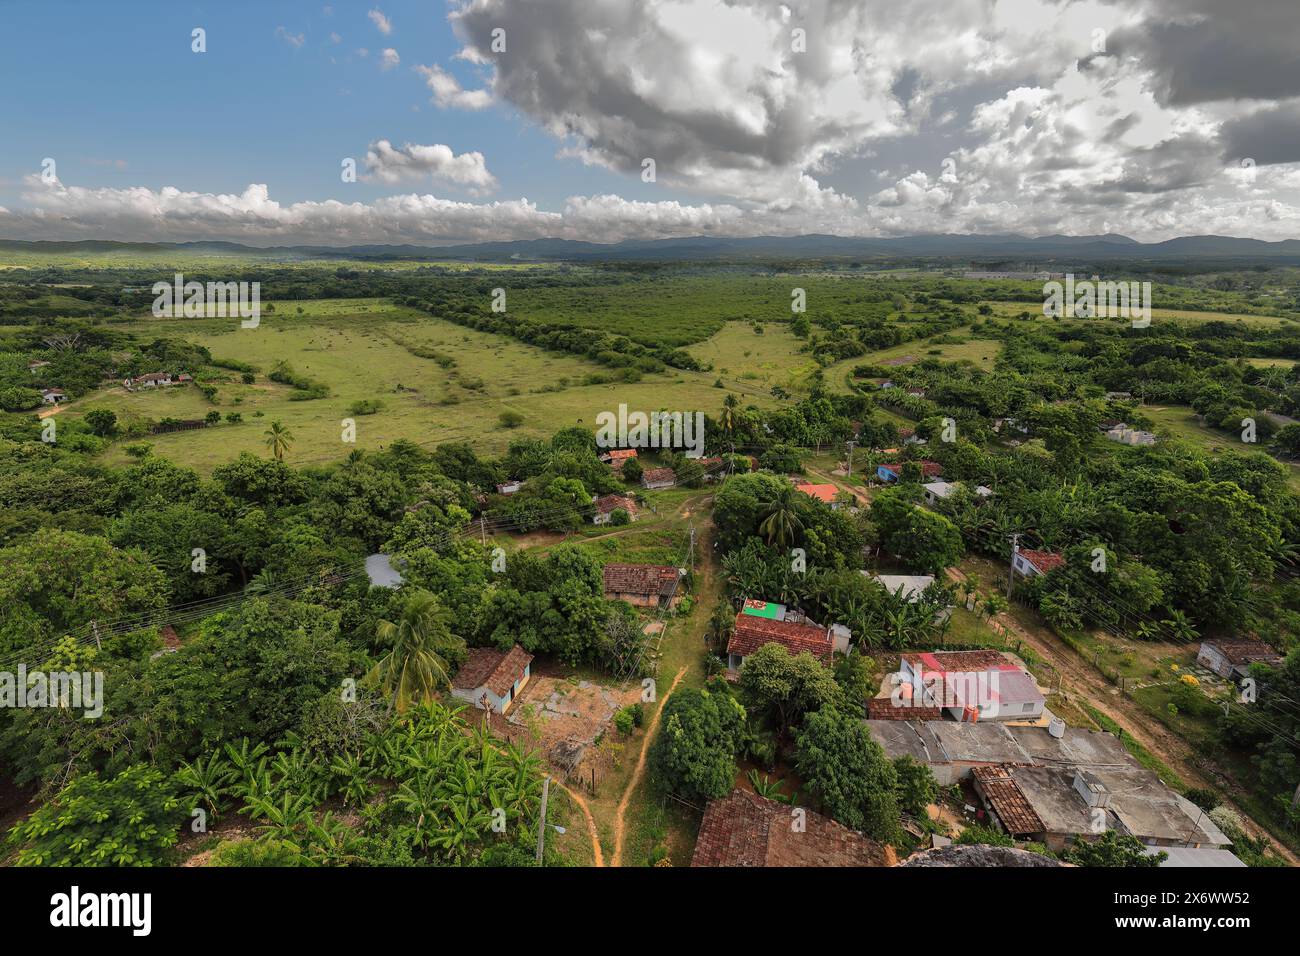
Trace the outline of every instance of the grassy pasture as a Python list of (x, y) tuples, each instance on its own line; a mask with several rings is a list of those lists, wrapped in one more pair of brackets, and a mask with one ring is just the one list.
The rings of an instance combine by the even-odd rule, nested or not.
[[(125, 419), (200, 418), (210, 410), (241, 413), (242, 423), (151, 437), (156, 453), (206, 472), (243, 451), (265, 454), (264, 433), (272, 420), (281, 420), (295, 436), (288, 460), (297, 463), (336, 461), (355, 448), (380, 449), (399, 437), (429, 445), (458, 440), (472, 441), (482, 454), (499, 454), (516, 437), (546, 437), (567, 424), (595, 425), (596, 414), (624, 402), (633, 408), (718, 411), (724, 391), (712, 387), (712, 374), (677, 372), (648, 376), (638, 384), (582, 384), (587, 375), (609, 371), (580, 357), (552, 353), (499, 336), (467, 329), (381, 300), (324, 300), (300, 304), (278, 303), (257, 329), (242, 329), (235, 319), (143, 319), (138, 327), (152, 335), (177, 336), (207, 347), (217, 359), (234, 359), (259, 368), (255, 384), (243, 385), (237, 372), (213, 368), (199, 377), (218, 386), (215, 405), (192, 386), (131, 393), (118, 386), (83, 398), (62, 414), (77, 416), (92, 408), (109, 408)], [(279, 359), (287, 360), (296, 372), (329, 385), (328, 397), (307, 401), (292, 401), (294, 389), (267, 381), (266, 374)], [(378, 399), (384, 406), (374, 415), (353, 415), (348, 409), (361, 399)], [(456, 360), (450, 369), (410, 349), (433, 349)], [(343, 444), (341, 421), (353, 417), (358, 430), (355, 445)], [(503, 428), (497, 417), (508, 409), (525, 417), (518, 428)], [(105, 455), (107, 461), (123, 462), (126, 442), (118, 442)]]

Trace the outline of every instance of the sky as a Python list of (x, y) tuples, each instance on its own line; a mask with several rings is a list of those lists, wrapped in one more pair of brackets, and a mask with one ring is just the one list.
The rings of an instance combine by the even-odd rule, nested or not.
[(607, 242), (701, 235), (1123, 234), (1146, 242), (1204, 233), (1268, 239), (1300, 238), (1300, 3), (1290, 0), (825, 0), (800, 4), (747, 0), (386, 0), (376, 2), (0, 0), (0, 237), (17, 239), (232, 240), (253, 245), (411, 243), (423, 245), (551, 237)]

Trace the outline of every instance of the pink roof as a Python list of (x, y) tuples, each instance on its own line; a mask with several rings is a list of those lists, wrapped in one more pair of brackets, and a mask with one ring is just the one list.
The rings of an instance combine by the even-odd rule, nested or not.
[(834, 501), (835, 497), (839, 490), (834, 484), (810, 484), (804, 483), (797, 486), (798, 490), (825, 503), (830, 503)]

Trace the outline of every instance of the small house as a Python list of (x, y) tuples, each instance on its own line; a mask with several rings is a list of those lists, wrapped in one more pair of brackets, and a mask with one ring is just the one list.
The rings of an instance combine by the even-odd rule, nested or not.
[(681, 600), (678, 587), (682, 572), (676, 567), (636, 564), (611, 563), (604, 566), (603, 574), (604, 596), (607, 600), (621, 600), (638, 607), (661, 608), (666, 606), (675, 607)]
[(57, 404), (60, 402), (65, 401), (67, 397), (65, 392), (61, 389), (57, 388), (46, 388), (42, 390), (42, 401), (46, 404)]
[(1271, 646), (1261, 641), (1249, 640), (1223, 641), (1202, 641), (1197, 656), (1197, 661), (1219, 676), (1231, 680), (1237, 680), (1248, 676), (1250, 664), (1259, 663), (1274, 667), (1282, 663), (1283, 659)]
[(634, 449), (614, 449), (600, 455), (600, 460), (610, 465), (615, 471), (619, 471), (628, 460), (637, 458), (637, 451)]
[(952, 496), (959, 488), (958, 484), (940, 480), (923, 484), (925, 503), (931, 506), (935, 506)]
[(737, 787), (728, 797), (709, 801), (698, 832), (690, 866), (695, 867), (887, 867), (898, 864), (893, 846), (877, 842), (825, 816), (810, 810), (804, 810), (801, 817), (802, 827), (791, 826), (791, 806)]
[(452, 695), (482, 709), (504, 714), (530, 678), (533, 656), (516, 643), (509, 651), (501, 651), (494, 648), (472, 648), (465, 663), (456, 674), (451, 683)]
[(523, 481), (513, 479), (496, 485), (497, 493), (503, 495), (511, 495), (520, 491), (523, 485)]
[(660, 467), (644, 471), (642, 477), (642, 486), (648, 490), (654, 490), (672, 487), (676, 481), (675, 473), (671, 468)]
[[(899, 479), (905, 467), (905, 463), (886, 463), (878, 466), (877, 477), (883, 482), (895, 481)], [(942, 472), (942, 466), (935, 462), (926, 460), (917, 462), (921, 469), (923, 480), (937, 478)]]
[(630, 521), (635, 521), (637, 517), (637, 506), (631, 498), (615, 494), (610, 494), (593, 498), (593, 508), (592, 523), (596, 525), (605, 525), (611, 522), (614, 512), (621, 509), (626, 512)]
[(794, 656), (807, 651), (820, 661), (829, 664), (835, 651), (847, 652), (850, 634), (843, 626), (837, 631), (830, 627), (758, 616), (742, 611), (736, 617), (734, 630), (727, 647), (728, 676), (734, 678), (738, 675), (746, 658), (765, 645), (771, 643), (781, 644)]
[(1061, 555), (1046, 551), (1026, 549), (1018, 549), (1013, 556), (1013, 570), (1025, 577), (1031, 577), (1045, 574), (1064, 565), (1066, 561)]
[(51, 365), (50, 361), (40, 360), (35, 360), (28, 363), (27, 367), (30, 374), (35, 375), (41, 369)]

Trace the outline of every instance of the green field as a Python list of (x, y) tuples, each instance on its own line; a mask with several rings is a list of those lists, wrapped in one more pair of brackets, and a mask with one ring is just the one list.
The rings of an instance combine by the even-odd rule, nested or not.
[[(515, 437), (545, 437), (567, 424), (594, 426), (596, 415), (626, 402), (630, 408), (717, 411), (725, 392), (712, 386), (714, 375), (673, 370), (630, 384), (582, 384), (587, 376), (609, 371), (583, 358), (558, 354), (433, 318), (424, 313), (378, 300), (326, 300), (306, 303), (282, 303), (254, 329), (240, 329), (237, 319), (144, 320), (128, 329), (187, 339), (208, 348), (216, 359), (248, 363), (259, 369), (255, 384), (243, 385), (237, 372), (214, 368), (198, 377), (218, 387), (215, 404), (207, 401), (195, 386), (130, 392), (119, 386), (80, 398), (61, 413), (76, 416), (92, 408), (109, 408), (125, 420), (173, 418), (198, 419), (211, 410), (240, 413), (243, 422), (150, 437), (155, 453), (206, 471), (244, 451), (265, 454), (264, 433), (271, 420), (281, 420), (295, 435), (289, 460), (298, 464), (337, 460), (355, 449), (380, 449), (400, 437), (426, 445), (462, 440), (472, 441), (482, 454), (500, 454)], [(279, 359), (287, 360), (296, 372), (329, 385), (326, 398), (294, 402), (292, 388), (267, 381), (266, 374)], [(362, 399), (380, 400), (384, 407), (373, 415), (351, 415), (350, 405)], [(350, 417), (356, 421), (356, 445), (342, 443), (341, 421)], [(456, 360), (451, 369), (410, 349), (433, 349)], [(497, 418), (507, 409), (524, 416), (517, 428), (504, 428)], [(108, 462), (124, 462), (126, 442), (120, 441), (104, 454)], [(748, 401), (771, 401), (758, 394)]]

